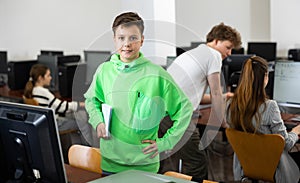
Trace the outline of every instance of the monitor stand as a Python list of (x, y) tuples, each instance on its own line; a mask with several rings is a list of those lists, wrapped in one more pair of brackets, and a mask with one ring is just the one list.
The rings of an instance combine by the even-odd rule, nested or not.
[(22, 138), (17, 137), (18, 135), (19, 134), (14, 134), (16, 135), (14, 139), (15, 144), (18, 150), (16, 153), (17, 155), (16, 167), (13, 180), (10, 180), (7, 182), (12, 183), (34, 183), (38, 182), (37, 178), (34, 175), (33, 171), (30, 167), (30, 166), (26, 151), (24, 144), (21, 139)]

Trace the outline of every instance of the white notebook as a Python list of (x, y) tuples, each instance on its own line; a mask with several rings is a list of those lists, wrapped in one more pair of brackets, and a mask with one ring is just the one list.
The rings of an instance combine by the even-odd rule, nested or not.
[(112, 111), (112, 107), (110, 105), (103, 103), (102, 106), (102, 112), (104, 119), (106, 131), (106, 134), (109, 139), (110, 136), (110, 127), (111, 119)]

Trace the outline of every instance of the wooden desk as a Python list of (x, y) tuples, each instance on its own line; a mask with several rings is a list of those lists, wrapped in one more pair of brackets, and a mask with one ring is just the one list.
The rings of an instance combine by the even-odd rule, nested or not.
[(23, 92), (23, 90), (10, 90), (8, 86), (9, 85), (5, 85), (1, 87), (0, 88), (0, 96), (9, 97), (13, 97), (22, 98)]
[[(210, 112), (211, 108), (200, 109), (201, 116), (199, 116), (199, 118), (197, 122), (197, 125), (207, 125), (210, 114)], [(295, 122), (290, 119), (297, 116), (300, 116), (296, 114), (281, 113), (281, 118), (283, 119), (284, 123), (291, 124), (296, 124), (298, 123), (299, 125), (299, 122)], [(215, 127), (217, 127), (216, 125)]]
[[(210, 114), (210, 112), (211, 108), (206, 108), (200, 110), (201, 115), (196, 123), (197, 123), (197, 127), (199, 128), (200, 136), (201, 138), (203, 134), (206, 127), (207, 127), (211, 130), (218, 130), (222, 132), (223, 139), (225, 142), (227, 138), (225, 132), (225, 128), (212, 124), (207, 125)], [(281, 116), (288, 131), (292, 129), (290, 128), (298, 124), (300, 124), (299, 122), (292, 121), (291, 118), (298, 116), (298, 115), (295, 114), (281, 113)], [(300, 140), (298, 141), (299, 143), (300, 141)], [(196, 120), (198, 119), (193, 119)], [(300, 139), (300, 136), (299, 137)]]
[[(9, 97), (16, 98), (20, 98), (21, 100), (24, 93), (24, 90), (12, 90), (7, 86), (9, 85), (5, 85), (1, 87), (0, 88), (0, 96)], [(58, 91), (57, 91), (55, 92), (54, 93), (55, 97), (58, 98), (62, 99), (63, 100), (71, 101), (71, 99), (69, 98), (62, 98)]]
[(78, 168), (72, 166), (68, 164), (65, 164), (65, 168), (68, 181), (72, 183), (85, 183), (102, 177), (102, 175), (97, 173), (93, 172)]

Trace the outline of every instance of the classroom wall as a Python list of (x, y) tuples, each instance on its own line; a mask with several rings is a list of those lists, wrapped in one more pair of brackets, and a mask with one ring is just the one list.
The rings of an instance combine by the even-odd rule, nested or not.
[[(34, 59), (41, 49), (47, 49), (62, 50), (66, 53), (73, 53), (78, 54), (82, 52), (82, 50), (87, 49), (94, 40), (102, 34), (110, 30), (111, 24), (115, 15), (120, 12), (120, 3), (108, 0), (87, 0), (63, 0), (65, 1), (57, 0), (28, 0), (24, 1), (14, 0), (0, 0), (0, 20), (1, 24), (0, 29), (0, 49), (8, 50), (8, 56), (10, 60), (27, 59)], [(111, 41), (111, 34), (109, 38)]]
[(224, 1), (214, 0), (192, 0), (186, 1), (176, 0), (176, 22), (186, 29), (180, 28), (181, 30), (176, 33), (177, 44), (183, 46), (189, 46), (190, 40), (195, 41), (205, 41), (207, 34), (213, 26), (222, 22), (236, 28), (241, 33), (243, 45), (246, 49), (248, 40), (263, 41), (269, 41), (270, 37), (269, 18), (270, 14), (269, 7), (269, 0), (228, 0)]
[(206, 35), (213, 25), (223, 22), (236, 28), (241, 33), (244, 48), (248, 41), (274, 41), (278, 42), (279, 52), (279, 56), (286, 54), (288, 47), (297, 47), (300, 43), (298, 32), (300, 25), (296, 23), (296, 17), (299, 16), (297, 9), (300, 3), (298, 0), (279, 1), (261, 0), (228, 0), (224, 1), (214, 0), (190, 0), (186, 1), (176, 0), (168, 0), (164, 3), (159, 3), (159, 0), (149, 0), (145, 1), (135, 0), (116, 0), (112, 1), (108, 0), (63, 0), (65, 1), (57, 0), (28, 0), (24, 1), (14, 0), (0, 0), (0, 50), (7, 50), (8, 54), (9, 60), (28, 59), (34, 59), (41, 49), (46, 49), (63, 50), (67, 54), (82, 54), (83, 50), (88, 49), (101, 49), (114, 51), (114, 47), (112, 41), (111, 24), (115, 16), (121, 12), (130, 10), (138, 12), (145, 20), (155, 20), (152, 27), (150, 21), (147, 22), (145, 36), (151, 38), (161, 41), (151, 45), (150, 40), (143, 46), (142, 51), (151, 56), (159, 55), (162, 57), (175, 54), (174, 50), (169, 48), (168, 44), (174, 44), (177, 46), (188, 46), (191, 41), (204, 41)]
[(286, 1), (274, 0), (270, 2), (271, 14), (271, 39), (278, 42), (277, 46), (278, 50), (278, 55), (287, 57), (288, 51), (288, 49), (293, 48), (300, 48), (300, 38), (299, 34), (300, 26), (299, 20), (300, 14), (299, 7), (300, 9), (300, 1), (298, 0), (288, 0)]

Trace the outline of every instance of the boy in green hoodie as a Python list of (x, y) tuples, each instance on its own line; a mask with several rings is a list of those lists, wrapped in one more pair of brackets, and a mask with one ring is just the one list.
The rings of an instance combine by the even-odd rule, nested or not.
[[(144, 57), (140, 50), (144, 40), (143, 32), (144, 30), (144, 23), (137, 13), (127, 12), (116, 17), (113, 23), (112, 29), (114, 34), (114, 41), (117, 53), (112, 55), (110, 61), (100, 65), (94, 75), (92, 83), (85, 95), (86, 101), (86, 109), (89, 115), (89, 121), (96, 130), (97, 134), (100, 139), (100, 148), (102, 156), (101, 168), (105, 174), (115, 173), (131, 169), (147, 171), (156, 173), (159, 168), (159, 153), (167, 150), (171, 150), (181, 138), (189, 124), (193, 110), (190, 101), (174, 82), (172, 78), (164, 69), (159, 66), (154, 64)], [(168, 114), (174, 122), (173, 125), (162, 138), (158, 138), (158, 130), (161, 119)], [(101, 105), (104, 103), (113, 107), (112, 111), (110, 127), (110, 137), (106, 132), (104, 120)]]

